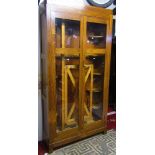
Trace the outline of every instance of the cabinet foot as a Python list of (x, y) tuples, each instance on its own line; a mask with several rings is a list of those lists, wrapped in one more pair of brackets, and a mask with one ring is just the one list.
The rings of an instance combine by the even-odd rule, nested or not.
[(54, 149), (52, 145), (48, 145), (48, 152), (49, 154), (53, 153)]
[(107, 129), (102, 132), (103, 134), (107, 134)]
[(52, 146), (49, 146), (48, 151), (49, 153), (53, 153), (54, 150)]

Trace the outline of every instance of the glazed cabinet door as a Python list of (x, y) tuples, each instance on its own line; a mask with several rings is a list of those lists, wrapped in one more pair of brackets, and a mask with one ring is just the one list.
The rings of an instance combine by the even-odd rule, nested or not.
[(84, 94), (83, 101), (83, 120), (84, 128), (87, 128), (89, 131), (101, 128), (106, 126), (106, 119), (108, 104), (108, 85), (107, 85), (109, 77), (109, 64), (110, 59), (109, 50), (109, 39), (110, 35), (109, 19), (89, 17), (84, 17), (84, 27), (85, 25), (84, 32), (84, 44), (83, 46), (84, 50), (84, 54), (83, 58), (84, 62), (83, 66), (84, 68), (84, 89), (83, 96)]
[[(81, 36), (82, 38), (81, 33), (82, 25), (81, 20), (83, 19), (79, 16), (73, 15), (66, 15), (62, 13), (54, 12), (53, 24), (54, 26), (53, 30), (55, 35), (55, 42), (54, 46), (55, 56), (54, 55), (55, 62), (55, 73), (56, 89), (55, 87), (56, 95), (56, 102), (55, 106), (56, 118), (56, 135), (66, 135), (74, 131), (78, 131), (79, 125), (79, 115), (80, 111), (79, 107), (80, 103), (80, 93), (79, 93), (81, 82), (80, 84), (81, 73), (80, 75), (81, 61), (80, 55), (81, 51), (81, 41), (82, 43)], [(74, 132), (76, 135), (77, 133), (78, 132)], [(67, 136), (69, 137), (71, 134)]]

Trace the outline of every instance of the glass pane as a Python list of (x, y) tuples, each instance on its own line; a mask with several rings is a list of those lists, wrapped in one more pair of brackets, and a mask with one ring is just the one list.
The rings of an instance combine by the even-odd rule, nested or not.
[[(80, 48), (79, 46), (80, 38), (79, 40), (80, 34), (80, 21), (78, 21), (62, 19), (57, 18), (56, 21), (56, 48)], [(63, 37), (64, 39), (64, 40), (62, 39)]]
[(78, 114), (79, 86), (79, 57), (73, 57), (69, 56), (71, 57), (57, 57), (56, 60), (56, 88), (57, 108), (57, 132), (69, 129), (74, 128), (78, 126)]
[(103, 93), (104, 75), (104, 56), (87, 56), (85, 60), (85, 76), (84, 80), (85, 84), (85, 88), (84, 111), (85, 111), (84, 116), (84, 123), (87, 124), (88, 124), (95, 121), (100, 120), (102, 119), (103, 105)]
[(61, 21), (63, 20), (59, 19), (56, 19), (55, 23), (56, 27), (55, 30), (56, 28), (56, 48), (62, 48), (62, 36), (61, 38), (62, 34), (62, 30), (61, 28), (62, 26), (62, 22)]
[(88, 22), (87, 25), (87, 47), (90, 48), (105, 48), (106, 46), (106, 24), (101, 24)]

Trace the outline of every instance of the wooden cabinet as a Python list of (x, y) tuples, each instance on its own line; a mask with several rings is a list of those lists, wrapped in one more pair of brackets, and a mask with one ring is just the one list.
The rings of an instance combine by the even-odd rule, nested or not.
[(48, 1), (42, 4), (40, 11), (41, 44), (42, 84), (43, 123), (43, 136), (51, 152), (52, 149), (89, 136), (101, 132), (106, 132), (108, 101), (108, 94), (110, 70), (110, 57), (111, 51), (112, 29), (112, 11), (110, 10), (88, 6), (81, 8), (66, 7), (48, 4)]

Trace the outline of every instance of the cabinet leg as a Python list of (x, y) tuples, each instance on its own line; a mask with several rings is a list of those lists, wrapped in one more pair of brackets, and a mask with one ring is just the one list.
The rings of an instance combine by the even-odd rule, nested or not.
[(50, 144), (48, 144), (48, 152), (49, 154), (53, 153), (54, 149), (52, 145)]
[(106, 134), (107, 134), (107, 129), (106, 129), (101, 133)]
[(54, 151), (52, 146), (49, 146), (48, 151), (48, 153), (52, 153)]

